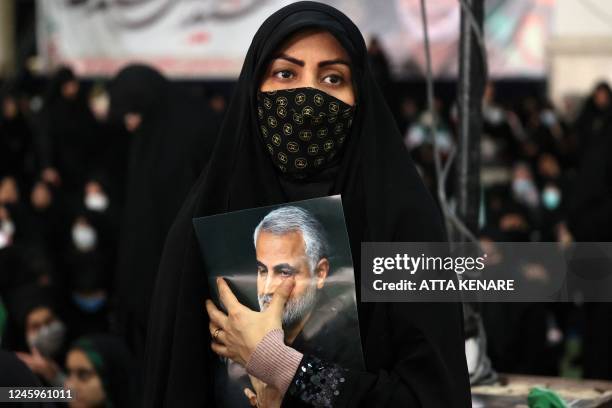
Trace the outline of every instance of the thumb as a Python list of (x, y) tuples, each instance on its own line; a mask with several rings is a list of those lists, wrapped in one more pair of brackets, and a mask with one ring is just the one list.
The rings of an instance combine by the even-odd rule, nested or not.
[(268, 311), (273, 314), (277, 316), (281, 317), (283, 313), (285, 305), (295, 285), (295, 278), (291, 277), (284, 280), (275, 291), (275, 292), (269, 306)]
[(253, 407), (257, 407), (257, 396), (252, 390), (248, 388), (244, 388), (244, 393), (248, 400), (249, 400), (249, 404)]

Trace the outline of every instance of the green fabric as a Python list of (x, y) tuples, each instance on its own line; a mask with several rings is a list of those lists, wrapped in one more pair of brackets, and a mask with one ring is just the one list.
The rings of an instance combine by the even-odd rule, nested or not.
[(0, 342), (1, 340), (5, 330), (8, 314), (4, 305), (1, 298), (0, 299)]
[(559, 395), (552, 390), (540, 387), (535, 387), (530, 390), (528, 397), (528, 404), (529, 408), (567, 408), (567, 405)]
[[(104, 375), (104, 364), (103, 359), (101, 355), (95, 348), (92, 342), (85, 338), (83, 338), (78, 340), (75, 344), (76, 347), (81, 349), (87, 356), (90, 361), (94, 367), (99, 376), (102, 381), (104, 389), (108, 391), (108, 379), (106, 375)], [(107, 398), (105, 404), (105, 408), (114, 408), (113, 404)]]
[(87, 339), (80, 339), (74, 344), (79, 348), (85, 352), (98, 374), (103, 378), (103, 374), (104, 366), (102, 357), (95, 349), (92, 343)]

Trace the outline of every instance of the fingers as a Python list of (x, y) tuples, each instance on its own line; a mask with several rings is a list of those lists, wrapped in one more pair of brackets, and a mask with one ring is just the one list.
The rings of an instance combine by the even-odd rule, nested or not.
[(25, 361), (25, 359), (29, 358), (29, 355), (27, 353), (21, 352), (15, 352), (15, 354), (20, 360)]
[(31, 356), (27, 353), (19, 352), (15, 352), (16, 356), (25, 364), (29, 367), (31, 367), (33, 362), (33, 360)]
[(227, 326), (225, 326), (227, 320), (227, 316), (217, 308), (211, 300), (207, 298), (206, 302), (206, 306), (207, 312), (209, 316), (210, 321), (217, 327), (222, 329)]
[(291, 293), (295, 284), (295, 278), (289, 278), (284, 280), (276, 290), (270, 303), (270, 305), (266, 311), (267, 312), (272, 313), (280, 317), (282, 317), (285, 304)]
[(242, 306), (233, 293), (230, 288), (226, 281), (222, 278), (217, 278), (217, 284), (221, 303), (222, 303), (228, 311), (228, 314), (231, 309), (242, 307)]
[(224, 357), (231, 358), (229, 352), (228, 348), (225, 346), (216, 342), (211, 342), (211, 349), (218, 355)]
[(249, 399), (249, 402), (252, 407), (257, 407), (257, 396), (251, 389), (247, 388), (245, 388), (244, 391), (245, 396)]
[(212, 340), (217, 343), (224, 344), (222, 337), (224, 334), (224, 330), (219, 327), (214, 324), (214, 323), (210, 322), (209, 325), (209, 331), (211, 335)]

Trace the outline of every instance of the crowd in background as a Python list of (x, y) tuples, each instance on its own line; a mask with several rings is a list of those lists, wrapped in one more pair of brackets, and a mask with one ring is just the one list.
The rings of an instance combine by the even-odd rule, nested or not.
[[(114, 406), (128, 406), (127, 401), (138, 396), (150, 298), (165, 235), (190, 188), (206, 164), (225, 105), (224, 95), (216, 94), (203, 97), (186, 93), (149, 67), (132, 65), (104, 84), (82, 84), (69, 68), (60, 69), (45, 84), (45, 90), (23, 90), (18, 84), (6, 85), (1, 96), (0, 127), (0, 336), (2, 349), (18, 352), (0, 354), (0, 360), (16, 368), (25, 365), (35, 374), (37, 384), (73, 387), (87, 407), (111, 401)], [(586, 98), (577, 117), (561, 116), (545, 98), (528, 97), (516, 105), (508, 105), (496, 97), (494, 83), (488, 83), (482, 105), (480, 238), (484, 241), (610, 241), (612, 217), (607, 161), (612, 120), (612, 90), (603, 82)], [(482, 313), (488, 337), (488, 352), (495, 369), (501, 372), (549, 375), (576, 375), (612, 379), (612, 367), (600, 353), (610, 354), (610, 310), (605, 305), (535, 304), (483, 304)], [(434, 139), (445, 162), (457, 145), (457, 108), (453, 101), (435, 100), (435, 119), (412, 94), (396, 94), (384, 56), (374, 42), (371, 61), (384, 93), (396, 113), (398, 126), (426, 185), (435, 193)], [(447, 195), (454, 196), (453, 173), (446, 182)], [(435, 120), (435, 135), (430, 132), (431, 120)]]
[[(482, 133), (480, 142), (481, 188), (478, 237), (483, 244), (498, 242), (557, 242), (560, 248), (567, 248), (573, 242), (610, 242), (612, 216), (610, 158), (610, 136), (612, 132), (612, 91), (603, 81), (584, 100), (575, 116), (561, 115), (546, 98), (527, 97), (518, 105), (508, 105), (495, 97), (495, 84), (487, 83), (482, 104)], [(494, 367), (498, 372), (540, 375), (612, 379), (612, 360), (610, 356), (612, 307), (604, 303), (581, 303), (579, 298), (573, 303), (484, 303), (480, 307), (487, 336), (487, 351)], [(409, 97), (403, 97), (400, 103), (399, 118), (407, 145), (425, 182), (435, 197), (438, 179), (434, 162), (434, 139), (443, 164), (457, 147), (457, 124), (456, 105), (445, 106), (439, 99), (435, 104), (435, 134), (431, 132), (432, 116)], [(457, 181), (452, 171), (445, 181), (446, 195), (452, 198)], [(555, 270), (543, 270), (543, 274), (552, 274)], [(533, 275), (536, 280), (545, 275)]]
[[(202, 170), (211, 151), (223, 106), (216, 97), (204, 99), (176, 87), (156, 71), (146, 66), (134, 65), (124, 69), (103, 88), (81, 83), (69, 68), (61, 68), (46, 82), (44, 93), (31, 95), (14, 86), (8, 86), (2, 97), (0, 130), (0, 327), (2, 349), (17, 351), (16, 357), (28, 367), (43, 385), (73, 387), (87, 406), (98, 406), (107, 399), (117, 406), (132, 406), (126, 401), (138, 394), (144, 353), (149, 302), (166, 233), (190, 188)], [(12, 368), (18, 361), (4, 354)], [(98, 390), (90, 389), (95, 382)]]

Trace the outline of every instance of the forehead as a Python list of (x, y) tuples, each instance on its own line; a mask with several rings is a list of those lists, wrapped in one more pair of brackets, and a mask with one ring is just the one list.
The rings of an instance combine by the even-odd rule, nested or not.
[(94, 369), (91, 363), (83, 351), (79, 349), (73, 349), (68, 353), (67, 358), (66, 365), (71, 368), (75, 368)]
[(38, 322), (48, 319), (48, 318), (53, 317), (53, 313), (50, 308), (49, 308), (45, 306), (41, 306), (33, 309), (28, 313), (27, 319), (29, 323)]
[(258, 260), (262, 261), (271, 260), (269, 261), (285, 258), (289, 258), (301, 256), (305, 255), (305, 245), (301, 231), (294, 231), (279, 235), (265, 231), (261, 231), (258, 236), (256, 244), (256, 251)]
[(318, 29), (309, 29), (300, 31), (289, 36), (277, 51), (278, 54), (287, 54), (293, 57), (304, 60), (311, 59), (316, 59), (320, 61), (343, 58), (341, 59), (349, 60), (349, 55), (337, 39), (332, 34), (327, 31)]

